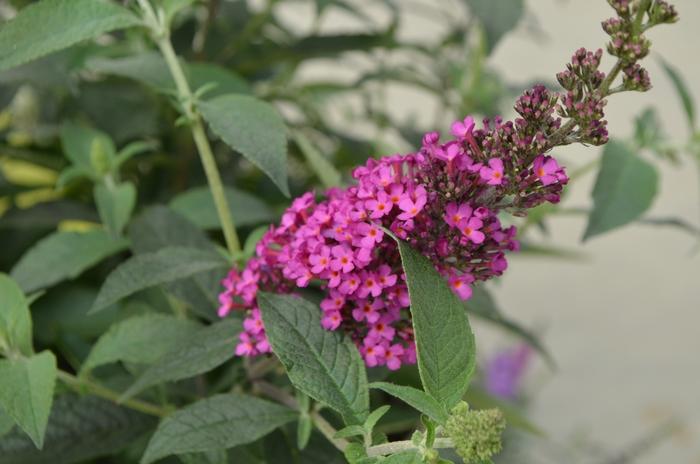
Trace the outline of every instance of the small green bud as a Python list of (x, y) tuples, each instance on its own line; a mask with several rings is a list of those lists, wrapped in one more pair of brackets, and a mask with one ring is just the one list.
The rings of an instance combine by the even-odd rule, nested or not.
[(367, 454), (364, 447), (358, 443), (349, 443), (344, 451), (344, 455), (349, 464), (355, 464), (367, 458)]
[(92, 168), (100, 175), (105, 175), (111, 170), (111, 158), (104, 141), (101, 137), (97, 137), (92, 140), (90, 151), (90, 160)]
[(501, 436), (505, 428), (505, 420), (500, 410), (496, 409), (470, 411), (467, 402), (460, 402), (452, 411), (445, 425), (445, 432), (452, 440), (457, 452), (467, 464), (478, 463), (489, 459), (502, 449)]

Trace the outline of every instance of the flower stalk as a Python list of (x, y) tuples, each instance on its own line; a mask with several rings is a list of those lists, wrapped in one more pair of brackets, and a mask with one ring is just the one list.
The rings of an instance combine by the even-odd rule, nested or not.
[(64, 371), (59, 370), (57, 375), (59, 380), (78, 393), (89, 393), (95, 396), (117, 403), (134, 410), (153, 416), (160, 417), (164, 417), (170, 414), (170, 409), (136, 399), (132, 399), (126, 400), (120, 403), (119, 400), (121, 394), (101, 385), (86, 379), (77, 377)]
[(174, 80), (182, 108), (184, 118), (188, 123), (204, 169), (217, 212), (229, 253), (232, 257), (237, 255), (241, 249), (233, 218), (228, 203), (220, 174), (200, 116), (194, 105), (195, 97), (190, 87), (180, 62), (172, 46), (168, 26), (165, 21), (163, 14), (158, 14), (147, 0), (137, 0), (143, 12), (146, 26), (150, 29), (154, 40), (160, 51)]

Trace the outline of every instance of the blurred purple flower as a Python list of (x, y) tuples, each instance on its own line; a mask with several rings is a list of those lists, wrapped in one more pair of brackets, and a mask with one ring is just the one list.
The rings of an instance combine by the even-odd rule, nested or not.
[(507, 400), (514, 400), (519, 394), (523, 378), (526, 371), (533, 352), (532, 348), (525, 344), (522, 344), (499, 352), (490, 359), (487, 364), (485, 374), (485, 387), (488, 393), (496, 397)]

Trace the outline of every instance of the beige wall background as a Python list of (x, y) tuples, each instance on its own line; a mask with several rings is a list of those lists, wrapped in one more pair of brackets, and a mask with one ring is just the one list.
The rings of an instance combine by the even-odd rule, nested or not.
[[(570, 445), (577, 436), (612, 449), (624, 448), (672, 416), (684, 422), (684, 430), (635, 462), (642, 464), (663, 463), (700, 463), (700, 253), (690, 254), (697, 240), (674, 229), (633, 225), (580, 244), (585, 222), (579, 217), (553, 219), (548, 243), (585, 252), (587, 261), (575, 262), (512, 257), (510, 270), (500, 282), (497, 297), (504, 310), (528, 326), (542, 328), (545, 341), (560, 365), (554, 374), (537, 361), (527, 382), (534, 398), (530, 412), (532, 419), (546, 430), (548, 439), (534, 440), (534, 447), (544, 450)], [(511, 82), (527, 82), (536, 78), (553, 78), (577, 47), (599, 48), (607, 39), (598, 24), (613, 13), (604, 0), (527, 0), (527, 19), (499, 44), (489, 63)], [(657, 108), (666, 132), (681, 144), (688, 136), (680, 101), (653, 57), (645, 61), (655, 87), (647, 94), (625, 94), (612, 97), (607, 109), (610, 133), (615, 137), (628, 137), (633, 131), (632, 119), (648, 106)], [(680, 69), (694, 95), (700, 99), (700, 63), (697, 56), (700, 43), (700, 0), (674, 0), (682, 19), (678, 25), (658, 27), (649, 33), (655, 50)], [(697, 224), (700, 211), (697, 172), (687, 156), (679, 168), (658, 161), (661, 171), (660, 191), (649, 215), (659, 217), (678, 216)], [(435, 110), (435, 103), (410, 89), (391, 88), (387, 96), (393, 114), (429, 121)], [(433, 40), (441, 24), (424, 16), (412, 0), (403, 4), (402, 35), (413, 39)], [(350, 57), (346, 67), (317, 65), (303, 69), (305, 76), (350, 79), (363, 63)], [(282, 8), (279, 15), (293, 28), (308, 29), (312, 10), (307, 3)], [(589, 206), (594, 174), (590, 174), (572, 186), (568, 206)], [(597, 148), (567, 147), (556, 154), (571, 165), (580, 165), (600, 154)], [(480, 325), (475, 328), (483, 352), (509, 344), (503, 335)], [(326, 18), (320, 31), (333, 32), (356, 30), (357, 22), (335, 12)], [(381, 21), (386, 19), (376, 3), (356, 0), (356, 4)], [(535, 462), (562, 463), (553, 453), (543, 451)], [(354, 102), (338, 102), (339, 113), (352, 108)], [(531, 33), (534, 23), (546, 36), (537, 38)], [(580, 462), (597, 463), (599, 459), (586, 459)]]

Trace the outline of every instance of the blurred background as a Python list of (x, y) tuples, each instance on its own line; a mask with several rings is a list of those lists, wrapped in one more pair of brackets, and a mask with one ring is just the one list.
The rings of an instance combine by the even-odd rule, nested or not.
[[(560, 208), (546, 211), (526, 224), (527, 252), (511, 256), (507, 274), (487, 287), (500, 311), (538, 337), (557, 365), (554, 370), (537, 355), (531, 357), (514, 402), (545, 435), (514, 433), (502, 462), (621, 464), (700, 463), (700, 258), (698, 232), (700, 212), (699, 151), (693, 146), (683, 103), (660, 58), (678, 72), (692, 96), (700, 97), (700, 63), (696, 58), (699, 41), (700, 1), (674, 0), (682, 21), (652, 29), (653, 54), (644, 61), (655, 87), (646, 94), (626, 93), (609, 98), (607, 116), (611, 138), (642, 146), (638, 153), (659, 172), (658, 190), (651, 208), (637, 221), (582, 242), (602, 148), (567, 146), (553, 153), (577, 176)], [(180, 18), (173, 38), (179, 53), (192, 61), (216, 62), (239, 77), (226, 82), (275, 103), (294, 135), (290, 147), (290, 183), (294, 194), (334, 182), (337, 172), (323, 168), (329, 160), (347, 181), (350, 168), (369, 157), (414, 150), (425, 130), (447, 131), (452, 120), (465, 115), (513, 117), (512, 103), (521, 92), (537, 81), (558, 89), (555, 77), (578, 47), (597, 49), (608, 41), (599, 23), (614, 14), (605, 0), (249, 0), (206, 1)], [(127, 33), (120, 44), (111, 37), (0, 74), (0, 133), (0, 270), (7, 272), (30, 245), (56, 227), (69, 231), (96, 220), (89, 183), (70, 183), (55, 189), (57, 175), (65, 165), (57, 139), (58, 127), (66, 117), (79, 117), (109, 134), (119, 146), (136, 139), (159, 140), (158, 149), (125, 165), (124, 177), (138, 183), (140, 204), (164, 203), (218, 235), (215, 215), (212, 224), (172, 199), (205, 182), (186, 132), (171, 129), (176, 113), (151, 93), (143, 62), (122, 58), (149, 48), (143, 34)], [(219, 143), (215, 148), (227, 185), (235, 185), (242, 203), (236, 217), (246, 236), (254, 226), (274, 219), (289, 202), (251, 165)], [(474, 323), (483, 367), (500, 351), (520, 346), (522, 338), (506, 335), (501, 327), (475, 318)], [(73, 320), (62, 325), (58, 309), (43, 308), (38, 302), (38, 330), (51, 326), (42, 342), (75, 351), (76, 340), (60, 338), (79, 325), (88, 338), (99, 336)], [(86, 308), (106, 271), (100, 268), (80, 283), (89, 286)], [(0, 14), (7, 18), (28, 1), (0, 0)], [(613, 62), (605, 56), (602, 69), (607, 70)]]

